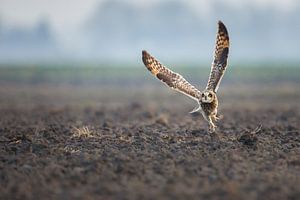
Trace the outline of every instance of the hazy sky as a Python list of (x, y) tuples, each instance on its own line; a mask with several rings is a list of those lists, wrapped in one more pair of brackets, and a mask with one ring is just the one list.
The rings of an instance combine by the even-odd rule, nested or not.
[[(112, 10), (117, 13), (105, 13), (106, 10), (99, 8), (105, 2), (118, 2), (114, 5), (118, 5), (126, 7), (132, 6), (134, 11), (140, 11), (141, 15), (159, 7), (158, 5), (171, 5), (167, 2), (181, 2), (173, 5), (184, 5), (187, 18), (193, 24), (191, 19), (197, 19), (201, 23), (195, 25), (202, 25), (202, 22), (208, 22), (212, 23), (219, 19), (226, 20), (227, 25), (232, 27), (230, 33), (234, 41), (240, 41), (232, 44), (232, 51), (240, 52), (242, 47), (247, 46), (241, 54), (247, 57), (250, 55), (258, 59), (262, 58), (266, 59), (279, 57), (284, 59), (297, 58), (299, 61), (298, 52), (299, 42), (294, 39), (298, 37), (299, 20), (297, 16), (300, 6), (300, 0), (146, 0), (46, 0), (0, 0), (0, 27), (3, 33), (10, 33), (10, 31), (22, 30), (25, 35), (29, 32), (29, 34), (36, 30), (41, 21), (46, 21), (51, 34), (60, 50), (75, 57), (79, 55), (91, 56), (94, 51), (99, 55), (105, 52), (97, 47), (106, 46), (104, 51), (108, 51), (106, 47), (114, 47), (113, 52), (117, 51), (124, 57), (129, 57), (126, 53), (136, 56), (137, 54), (134, 50), (142, 48), (150, 48), (156, 49), (159, 53), (159, 49), (170, 47), (171, 42), (167, 42), (168, 38), (164, 38), (164, 31), (158, 32), (163, 35), (151, 34), (145, 28), (145, 33), (137, 40), (131, 41), (132, 37), (136, 37), (143, 30), (138, 30), (139, 24), (134, 24), (134, 27), (122, 30), (122, 26), (129, 21), (122, 21), (122, 15), (118, 15), (118, 10)], [(196, 45), (207, 48), (213, 45), (213, 24), (209, 30), (199, 32), (203, 38), (198, 40), (194, 38), (195, 42), (192, 42), (184, 38), (185, 31), (173, 36), (181, 37), (182, 48), (192, 52)], [(96, 35), (89, 35), (93, 30), (87, 28), (87, 24), (91, 22), (91, 19), (101, 22), (107, 20), (111, 31), (122, 34), (116, 36), (121, 40), (117, 43), (114, 37), (107, 37), (111, 40), (100, 41), (99, 30), (105, 26), (94, 24), (94, 33)], [(154, 23), (160, 25), (159, 20), (154, 16), (148, 15), (155, 21)], [(249, 23), (249, 25), (256, 28), (251, 29), (243, 24)], [(4, 46), (1, 51), (5, 53), (9, 51)], [(196, 29), (192, 31), (191, 35), (197, 34)], [(241, 16), (242, 20), (235, 20), (237, 16)], [(19, 44), (18, 48), (23, 49), (22, 43)], [(104, 27), (101, 33), (106, 34)], [(168, 17), (165, 22), (169, 25)], [(235, 57), (240, 59), (237, 52)], [(114, 19), (116, 23), (109, 23)], [(161, 41), (165, 41), (165, 46), (161, 43)], [(127, 46), (133, 48), (128, 51)], [(14, 56), (15, 49), (11, 50)], [(104, 17), (100, 14), (99, 12), (104, 13)], [(120, 50), (123, 46), (127, 47), (122, 50)], [(127, 2), (125, 6), (121, 2)], [(167, 12), (159, 10), (159, 12), (166, 13)], [(98, 19), (100, 15), (104, 19)], [(204, 43), (209, 39), (210, 43)], [(95, 45), (98, 49), (92, 49)], [(204, 38), (205, 34), (210, 37)], [(196, 42), (202, 41), (201, 45)], [(262, 41), (264, 44), (263, 48), (261, 45)], [(129, 15), (128, 20), (132, 20)], [(187, 29), (181, 27), (183, 31)], [(105, 42), (110, 43), (105, 46)], [(180, 53), (178, 57), (183, 57)], [(261, 24), (258, 20), (262, 19)], [(211, 34), (207, 33), (211, 30)]]
[[(48, 20), (56, 32), (60, 32), (75, 28), (86, 20), (96, 7), (106, 0), (76, 0), (78, 1), (70, 0), (0, 0), (0, 20), (4, 25), (13, 26), (28, 26), (33, 25), (43, 18)], [(283, 12), (288, 12), (294, 8), (298, 0), (227, 0), (228, 4), (237, 9), (251, 5), (257, 7), (272, 7)], [(199, 15), (208, 16), (213, 1), (209, 0), (189, 0), (185, 2), (197, 10)], [(136, 0), (129, 0), (126, 2), (132, 2), (136, 6), (144, 7), (158, 2), (159, 0), (144, 1)]]

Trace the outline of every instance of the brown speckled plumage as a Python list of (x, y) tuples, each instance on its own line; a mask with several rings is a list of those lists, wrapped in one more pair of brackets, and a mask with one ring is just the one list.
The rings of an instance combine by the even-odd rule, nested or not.
[(203, 111), (206, 115), (210, 115), (210, 113), (213, 113), (218, 107), (218, 100), (216, 99), (214, 100), (210, 103), (201, 103), (201, 107)]
[(172, 71), (163, 65), (146, 51), (142, 51), (142, 58), (144, 63), (148, 70), (160, 80), (166, 83), (167, 85), (173, 89), (185, 94), (197, 100), (201, 97), (201, 92), (187, 81), (180, 75), (179, 74)]
[(210, 76), (206, 88), (206, 90), (212, 90), (215, 92), (217, 92), (219, 84), (223, 76), (226, 69), (229, 50), (229, 38), (227, 30), (225, 26), (222, 22), (219, 21), (218, 25), (218, 29), (214, 54), (214, 59), (211, 68)]
[(192, 98), (198, 102), (199, 108), (193, 110), (193, 112), (200, 110), (203, 116), (209, 123), (209, 131), (215, 131), (215, 126), (214, 122), (218, 120), (217, 113), (218, 105), (218, 101), (216, 93), (218, 89), (221, 80), (223, 76), (226, 69), (229, 50), (229, 38), (227, 30), (224, 24), (220, 20), (218, 23), (218, 30), (216, 39), (216, 43), (214, 55), (214, 59), (212, 64), (209, 79), (205, 90), (201, 92), (187, 81), (179, 74), (172, 71), (163, 65), (156, 59), (147, 52), (145, 51), (142, 52), (142, 59), (144, 63), (148, 70), (160, 80), (167, 84), (171, 88), (180, 92)]

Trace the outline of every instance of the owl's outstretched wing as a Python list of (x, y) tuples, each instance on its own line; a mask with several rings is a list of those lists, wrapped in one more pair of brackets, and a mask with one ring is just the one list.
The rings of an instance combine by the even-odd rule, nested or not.
[(226, 28), (224, 24), (220, 21), (218, 23), (218, 30), (216, 40), (215, 50), (214, 55), (214, 59), (211, 68), (210, 76), (206, 87), (207, 90), (212, 90), (215, 92), (217, 92), (219, 85), (224, 74), (226, 69), (229, 50), (229, 36)]
[(175, 73), (163, 65), (146, 51), (142, 51), (142, 59), (144, 63), (148, 70), (160, 80), (167, 84), (167, 85), (173, 89), (178, 91), (192, 98), (198, 102), (198, 101), (201, 96), (201, 92), (188, 82), (180, 75), (177, 73)]

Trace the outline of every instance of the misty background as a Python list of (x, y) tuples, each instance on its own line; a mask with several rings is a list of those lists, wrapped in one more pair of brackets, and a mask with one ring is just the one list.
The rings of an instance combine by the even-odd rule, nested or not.
[(294, 63), (299, 62), (300, 30), (300, 3), (296, 0), (249, 0), (241, 1), (235, 0), (223, 1), (217, 0), (187, 1), (181, 0), (153, 1), (89, 0), (83, 1), (61, 0), (44, 1), (38, 0), (0, 0), (0, 63), (61, 62), (85, 62), (124, 63), (135, 64), (140, 61), (141, 52), (144, 48), (161, 60), (170, 63), (182, 62), (193, 63), (211, 63), (218, 20), (224, 21), (229, 31), (231, 41), (230, 62), (237, 63), (249, 62), (253, 63), (260, 62), (287, 62)]

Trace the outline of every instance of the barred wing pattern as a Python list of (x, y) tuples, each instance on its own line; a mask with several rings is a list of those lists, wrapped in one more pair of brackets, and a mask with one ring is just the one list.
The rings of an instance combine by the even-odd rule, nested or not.
[(220, 83), (226, 69), (229, 50), (229, 36), (226, 28), (224, 24), (220, 21), (218, 23), (218, 30), (216, 39), (216, 43), (214, 55), (214, 59), (211, 68), (210, 76), (206, 87), (207, 90), (212, 90), (215, 92), (217, 92)]
[(160, 80), (167, 84), (167, 85), (173, 89), (178, 91), (192, 98), (197, 101), (198, 101), (201, 96), (201, 92), (188, 82), (180, 75), (177, 73), (175, 73), (163, 65), (146, 51), (142, 51), (142, 58), (144, 63), (148, 70)]

